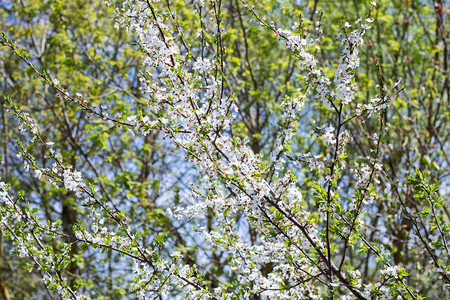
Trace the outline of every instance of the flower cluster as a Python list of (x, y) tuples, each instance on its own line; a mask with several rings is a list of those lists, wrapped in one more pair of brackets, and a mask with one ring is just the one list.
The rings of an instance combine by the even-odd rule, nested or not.
[(87, 187), (86, 186), (83, 182), (81, 172), (77, 171), (73, 171), (69, 168), (64, 170), (63, 175), (64, 184), (65, 188), (71, 191), (75, 192), (76, 196), (80, 198), (83, 194), (83, 189)]

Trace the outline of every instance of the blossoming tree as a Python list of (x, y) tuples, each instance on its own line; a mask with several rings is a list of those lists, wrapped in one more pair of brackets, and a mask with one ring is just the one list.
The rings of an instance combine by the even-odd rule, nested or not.
[[(312, 6), (278, 1), (165, 1), (131, 0), (108, 3), (118, 31), (129, 34), (135, 49), (127, 50), (117, 43), (100, 51), (105, 58), (112, 54), (120, 63), (118, 70), (86, 50), (85, 57), (109, 80), (100, 93), (82, 92), (70, 72), (63, 77), (48, 68), (46, 62), (3, 33), (2, 46), (27, 68), (53, 98), (47, 104), (62, 123), (53, 123), (17, 101), (13, 95), (4, 95), (4, 108), (18, 128), (14, 143), (5, 143), (5, 162), (10, 152), (22, 164), (20, 177), (31, 177), (38, 189), (20, 187), (12, 176), (0, 185), (0, 228), (18, 256), (28, 261), (30, 270), (40, 275), (50, 294), (66, 299), (110, 298), (279, 299), (417, 299), (447, 296), (450, 288), (449, 215), (446, 201), (448, 180), (448, 55), (444, 5), (437, 0), (430, 11), (419, 11), (407, 1), (401, 7), (355, 1), (354, 18), (331, 15), (333, 8), (314, 0)], [(416, 63), (420, 51), (409, 46), (421, 33), (432, 39), (426, 26), (434, 26), (435, 57)], [(52, 196), (73, 198), (70, 206), (62, 200), (63, 219), (44, 207)], [(405, 21), (393, 29), (381, 26), (390, 22), (388, 13), (406, 8)], [(141, 63), (131, 71), (125, 71), (128, 54)], [(108, 285), (103, 284), (101, 270), (109, 265)], [(413, 38), (405, 38), (410, 26), (416, 26)], [(412, 13), (417, 13), (417, 23), (408, 23)], [(128, 76), (139, 79), (139, 84), (127, 81)], [(111, 88), (117, 96), (110, 98), (106, 90)], [(383, 44), (383, 34), (394, 42)]]

